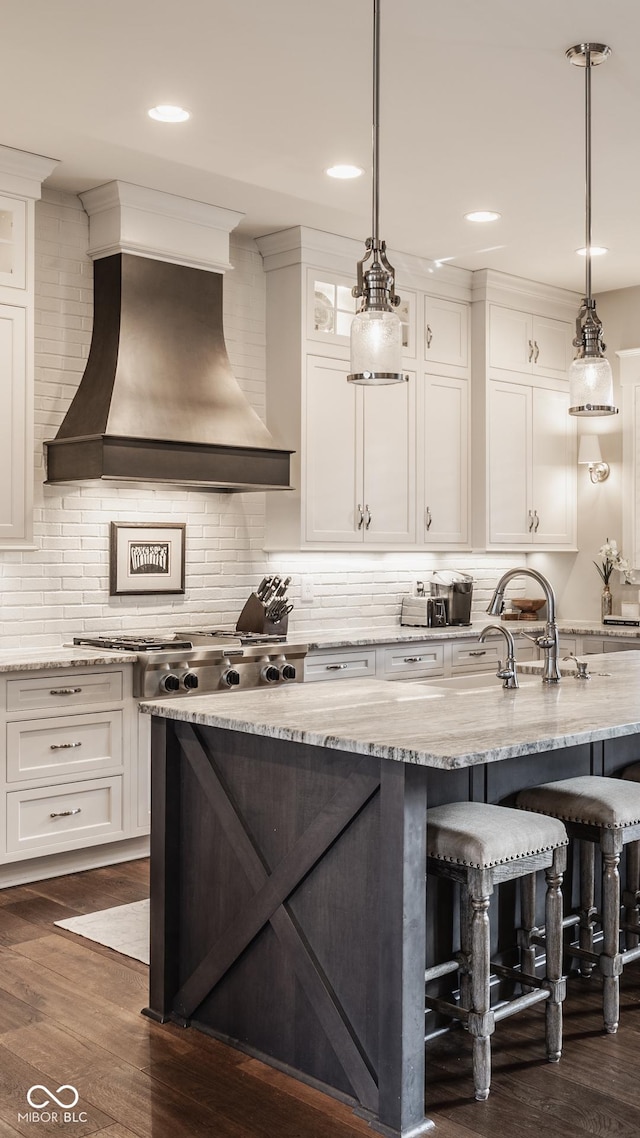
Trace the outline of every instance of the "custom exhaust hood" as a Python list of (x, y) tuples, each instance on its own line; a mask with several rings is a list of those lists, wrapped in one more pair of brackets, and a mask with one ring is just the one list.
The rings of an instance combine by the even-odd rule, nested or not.
[(94, 323), (88, 362), (79, 387), (55, 439), (46, 442), (48, 484), (93, 479), (158, 483), (235, 491), (289, 489), (290, 451), (277, 448), (269, 431), (248, 402), (232, 373), (222, 332), (222, 272), (228, 268), (228, 237), (243, 215), (231, 211), (120, 182), (112, 182), (80, 195), (90, 219), (90, 254), (94, 260)]

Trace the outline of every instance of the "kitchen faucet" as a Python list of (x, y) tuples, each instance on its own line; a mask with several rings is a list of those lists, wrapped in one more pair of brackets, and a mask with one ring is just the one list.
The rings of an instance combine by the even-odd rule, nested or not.
[(500, 616), (504, 605), (504, 591), (507, 585), (514, 577), (522, 575), (530, 577), (538, 583), (544, 591), (547, 608), (547, 620), (545, 632), (537, 637), (530, 637), (544, 653), (544, 662), (542, 676), (543, 683), (558, 683), (561, 677), (558, 662), (559, 651), (555, 593), (550, 583), (545, 576), (536, 570), (528, 567), (519, 567), (505, 572), (499, 581), (486, 611), (492, 616)]
[(514, 689), (519, 688), (515, 656), (515, 644), (513, 636), (509, 630), (503, 626), (495, 624), (488, 624), (481, 632), (478, 637), (479, 642), (483, 642), (491, 632), (497, 632), (503, 635), (506, 641), (507, 649), (507, 657), (505, 667), (500, 661), (498, 666), (497, 677), (504, 681), (503, 688)]

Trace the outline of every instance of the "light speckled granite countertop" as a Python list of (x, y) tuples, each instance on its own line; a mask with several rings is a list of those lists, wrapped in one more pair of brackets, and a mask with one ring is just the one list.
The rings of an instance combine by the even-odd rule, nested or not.
[[(326, 631), (320, 630), (291, 630), (286, 638), (292, 643), (306, 643), (311, 651), (318, 651), (343, 648), (381, 645), (385, 643), (439, 640), (453, 640), (476, 637), (487, 623), (496, 623), (496, 618), (488, 616), (484, 619), (475, 621), (469, 626), (448, 626), (440, 628), (405, 626), (398, 624), (368, 630), (343, 628)], [(583, 635), (592, 634), (601, 637), (627, 638), (637, 640), (640, 649), (640, 627), (618, 626), (605, 626), (598, 621), (569, 620), (558, 620), (559, 632), (564, 635)], [(545, 626), (545, 621), (504, 621), (502, 625), (515, 634), (519, 632), (533, 633), (540, 632)]]
[(437, 687), (437, 680), (410, 683), (367, 679), (320, 684), (298, 684), (267, 690), (173, 699), (142, 704), (143, 711), (172, 719), (446, 769), (465, 767), (640, 732), (640, 652), (608, 653), (592, 658), (592, 678), (587, 683), (567, 676), (558, 684), (548, 685), (532, 675), (516, 691), (505, 690), (494, 676), (481, 678), (486, 689), (458, 691)]
[(131, 663), (137, 659), (136, 654), (122, 651), (111, 651), (89, 646), (83, 647), (16, 648), (0, 649), (0, 672), (12, 672), (75, 667), (90, 667), (108, 664)]

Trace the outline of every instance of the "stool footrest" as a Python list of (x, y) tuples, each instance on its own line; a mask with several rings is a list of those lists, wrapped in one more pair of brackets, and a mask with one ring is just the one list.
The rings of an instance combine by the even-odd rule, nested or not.
[(601, 955), (582, 948), (574, 944), (566, 945), (566, 953), (572, 957), (575, 957), (590, 962), (595, 965), (597, 965)]
[(530, 1006), (542, 1001), (549, 999), (551, 994), (549, 990), (539, 989), (527, 993), (493, 1009), (494, 1014), (494, 1018), (496, 1022), (514, 1015)]
[(469, 1010), (451, 1002), (438, 997), (425, 996), (425, 1005), (431, 1010), (439, 1012), (447, 1016), (461, 1021), (464, 1023), (468, 1023), (470, 1013)]
[(542, 988), (543, 984), (543, 980), (533, 975), (528, 974), (519, 969), (491, 962), (491, 971), (501, 979), (508, 980), (512, 980), (517, 983), (520, 983), (528, 987)]
[(626, 950), (620, 954), (624, 963), (628, 963), (640, 958), (640, 945)]
[(562, 928), (564, 929), (572, 927), (579, 924), (580, 920), (580, 916), (576, 913), (567, 916), (563, 918), (562, 923)]
[(425, 984), (443, 976), (458, 971), (461, 966), (459, 960), (451, 960), (437, 965), (432, 966), (425, 970)]

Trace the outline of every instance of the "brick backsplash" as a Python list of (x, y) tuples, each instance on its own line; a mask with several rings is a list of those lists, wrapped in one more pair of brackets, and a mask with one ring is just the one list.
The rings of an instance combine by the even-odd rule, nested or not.
[[(289, 623), (296, 629), (379, 627), (398, 621), (401, 597), (434, 567), (459, 568), (474, 575), (474, 612), (481, 615), (497, 577), (514, 559), (479, 555), (369, 554), (264, 554), (264, 494), (222, 494), (166, 488), (138, 489), (91, 484), (72, 486), (44, 486), (43, 441), (54, 436), (82, 376), (89, 348), (92, 318), (92, 264), (87, 255), (88, 221), (78, 197), (46, 189), (36, 207), (35, 476), (34, 551), (0, 551), (0, 644), (4, 647), (58, 645), (80, 632), (165, 631), (182, 624), (232, 627), (247, 594), (266, 571), (292, 575), (290, 598), (296, 604)], [(185, 596), (109, 597), (109, 522), (120, 521), (186, 521), (186, 591)], [(231, 260), (235, 269), (224, 277), (224, 327), (229, 356), (238, 381), (256, 412), (265, 417), (265, 277), (259, 252), (251, 239), (231, 238)], [(301, 581), (306, 576), (313, 585), (314, 603), (299, 604)]]

